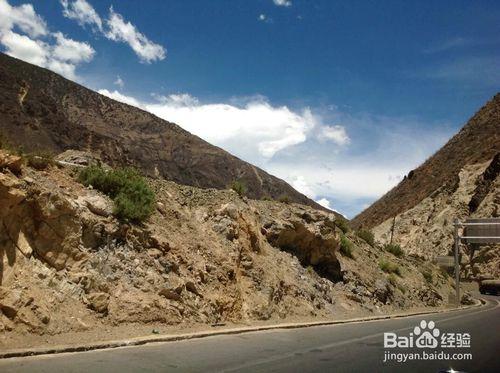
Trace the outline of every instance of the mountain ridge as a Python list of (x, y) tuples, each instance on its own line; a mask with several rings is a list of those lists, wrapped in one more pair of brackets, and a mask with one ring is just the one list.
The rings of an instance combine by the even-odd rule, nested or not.
[(66, 79), (51, 71), (0, 53), (0, 117), (3, 135), (15, 145), (23, 147), (26, 151), (47, 150), (57, 153), (71, 149), (97, 152), (104, 161), (113, 166), (132, 166), (140, 168), (146, 176), (159, 177), (179, 183), (198, 187), (222, 189), (227, 188), (234, 180), (240, 180), (246, 185), (248, 197), (257, 199), (269, 197), (277, 199), (285, 195), (290, 201), (304, 204), (322, 210), (326, 209), (296, 190), (284, 181), (247, 162), (242, 160), (188, 132), (177, 125), (136, 107), (113, 100), (79, 84)]

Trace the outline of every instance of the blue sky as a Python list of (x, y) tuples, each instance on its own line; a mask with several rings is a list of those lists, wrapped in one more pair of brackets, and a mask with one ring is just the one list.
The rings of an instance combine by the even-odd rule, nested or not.
[(500, 3), (496, 1), (336, 1), (326, 0), (126, 1), (68, 0), (28, 1), (0, 0), (0, 48), (10, 54), (53, 70), (109, 96), (139, 106), (171, 121), (286, 180), (311, 197), (351, 217), (398, 182), (403, 175), (426, 159), (466, 122), (469, 117), (500, 89)]

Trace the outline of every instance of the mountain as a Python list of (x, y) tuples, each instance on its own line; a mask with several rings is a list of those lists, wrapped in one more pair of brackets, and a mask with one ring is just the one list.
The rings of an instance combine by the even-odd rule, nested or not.
[(399, 184), (365, 210), (355, 217), (351, 224), (356, 227), (372, 228), (393, 217), (416, 206), (439, 188), (454, 189), (459, 181), (459, 172), (467, 165), (491, 161), (496, 154), (500, 152), (500, 93), (495, 95), (492, 99), (473, 116), (465, 126), (436, 153), (415, 170), (410, 171)]
[[(422, 165), (408, 174), (401, 183), (354, 219), (353, 224), (357, 227), (371, 228), (377, 242), (384, 243), (392, 242), (399, 245), (405, 254), (421, 258), (428, 262), (441, 255), (454, 255), (454, 220), (463, 221), (468, 218), (481, 218), (500, 217), (500, 94), (497, 94), (446, 145)], [(496, 244), (471, 245), (461, 245), (462, 258), (461, 263), (461, 277), (471, 279), (500, 278), (500, 245)]]
[(161, 119), (143, 110), (110, 99), (47, 70), (0, 53), (0, 110), (1, 134), (12, 143), (28, 152), (38, 150), (56, 153), (71, 149), (93, 152), (111, 166), (123, 166), (130, 165), (138, 168), (147, 176), (160, 177), (182, 184), (205, 188), (223, 189), (238, 179), (246, 185), (248, 197), (258, 199), (265, 197), (278, 198), (285, 195), (291, 201), (308, 205), (320, 209), (324, 208), (297, 191), (285, 182), (211, 144), (184, 130), (175, 124)]

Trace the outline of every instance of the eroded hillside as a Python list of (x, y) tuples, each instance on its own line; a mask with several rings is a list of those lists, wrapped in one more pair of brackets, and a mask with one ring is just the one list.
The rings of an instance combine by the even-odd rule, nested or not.
[[(247, 199), (230, 190), (201, 189), (156, 179), (148, 180), (156, 195), (156, 208), (152, 216), (142, 225), (120, 223), (112, 214), (111, 201), (104, 195), (77, 182), (75, 177), (81, 168), (73, 165), (75, 157), (64, 155), (58, 158), (66, 161), (39, 171), (21, 164), (20, 159), (2, 150), (0, 157), (0, 245), (1, 252), (0, 283), (0, 324), (2, 348), (31, 343), (27, 335), (43, 335), (43, 341), (68, 333), (81, 333), (79, 338), (108, 338), (116, 328), (126, 328), (128, 337), (139, 331), (145, 325), (186, 327), (190, 325), (211, 325), (223, 323), (247, 323), (349, 317), (366, 314), (381, 314), (406, 309), (444, 305), (451, 290), (451, 279), (428, 263), (410, 256), (400, 258), (370, 245), (352, 233), (347, 233), (352, 259), (340, 242), (341, 231), (336, 225), (337, 216), (302, 205)], [(391, 263), (399, 274), (388, 274), (381, 270), (380, 261)], [(432, 274), (432, 280), (423, 276), (423, 272)]]

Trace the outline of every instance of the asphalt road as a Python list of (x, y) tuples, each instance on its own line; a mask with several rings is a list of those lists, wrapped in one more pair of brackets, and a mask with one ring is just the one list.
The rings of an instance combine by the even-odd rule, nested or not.
[[(438, 372), (443, 369), (452, 368), (459, 371), (474, 372), (500, 372), (500, 297), (488, 296), (486, 306), (461, 311), (396, 319), (287, 330), (277, 330), (226, 336), (218, 336), (186, 341), (150, 344), (142, 346), (87, 352), (34, 357), (5, 359), (0, 361), (0, 372), (121, 372), (332, 372)], [(404, 362), (384, 362), (383, 332), (395, 332), (400, 336), (409, 334), (422, 319), (434, 321), (441, 334), (446, 333), (470, 333), (470, 348), (448, 348), (441, 350), (449, 353), (472, 353), (472, 360), (416, 360)], [(422, 349), (391, 349), (391, 352), (422, 352)], [(434, 349), (423, 349), (430, 353)]]

